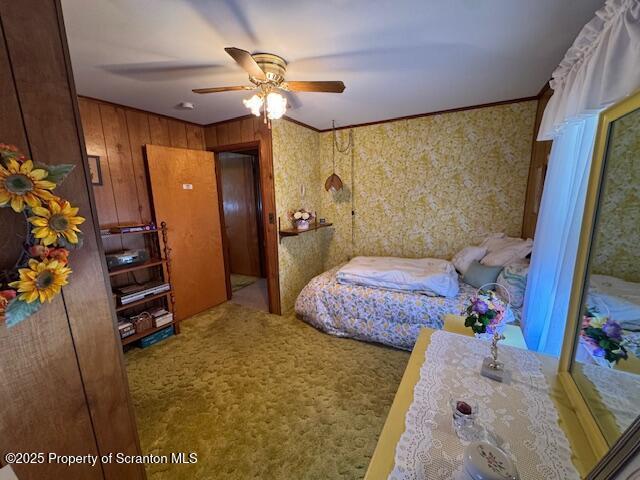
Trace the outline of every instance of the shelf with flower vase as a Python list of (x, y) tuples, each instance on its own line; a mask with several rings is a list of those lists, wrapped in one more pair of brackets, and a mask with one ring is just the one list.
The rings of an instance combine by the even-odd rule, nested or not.
[(288, 237), (297, 236), (303, 233), (314, 231), (327, 227), (330, 227), (334, 224), (326, 222), (318, 222), (317, 216), (313, 212), (307, 220), (299, 219), (295, 219), (299, 221), (292, 221), (293, 226), (290, 228), (283, 228), (280, 217), (278, 221), (279, 238), (281, 242), (283, 237)]

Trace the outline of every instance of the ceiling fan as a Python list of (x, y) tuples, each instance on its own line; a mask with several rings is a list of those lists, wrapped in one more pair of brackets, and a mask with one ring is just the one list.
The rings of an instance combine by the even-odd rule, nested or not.
[(287, 63), (282, 57), (267, 53), (251, 54), (244, 50), (232, 46), (224, 49), (249, 75), (249, 80), (253, 85), (193, 89), (193, 93), (204, 94), (231, 91), (254, 90), (260, 91), (248, 99), (243, 100), (244, 105), (256, 116), (264, 115), (265, 123), (282, 117), (286, 111), (287, 99), (279, 91), (290, 92), (313, 92), (342, 93), (346, 87), (342, 81), (285, 81)]

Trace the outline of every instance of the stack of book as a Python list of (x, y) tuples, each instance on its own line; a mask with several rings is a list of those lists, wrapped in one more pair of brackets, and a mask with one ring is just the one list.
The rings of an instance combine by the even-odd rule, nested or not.
[(149, 310), (149, 312), (153, 318), (153, 326), (156, 328), (171, 324), (173, 321), (173, 314), (164, 309), (165, 308), (157, 307)]

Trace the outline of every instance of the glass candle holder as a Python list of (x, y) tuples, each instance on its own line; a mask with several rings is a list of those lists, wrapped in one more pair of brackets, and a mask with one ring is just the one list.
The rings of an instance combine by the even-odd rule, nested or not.
[(478, 403), (470, 399), (451, 397), (450, 404), (452, 411), (452, 420), (453, 428), (456, 434), (462, 441), (469, 442), (479, 440), (482, 435), (482, 430), (477, 422), (478, 412)]

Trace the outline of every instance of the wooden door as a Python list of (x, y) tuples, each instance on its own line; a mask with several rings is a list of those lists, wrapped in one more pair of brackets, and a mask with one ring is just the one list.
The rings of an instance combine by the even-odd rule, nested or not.
[(171, 279), (176, 301), (176, 319), (182, 320), (226, 301), (227, 297), (214, 156), (209, 152), (150, 145), (145, 145), (156, 223), (166, 222), (168, 227), (168, 238), (171, 249)]
[(224, 223), (227, 239), (230, 272), (240, 274), (261, 277), (261, 252), (259, 238), (258, 222), (257, 193), (255, 171), (255, 156), (246, 154), (227, 153), (225, 152), (218, 155), (218, 163), (221, 180), (224, 217)]

